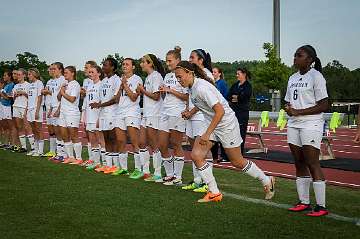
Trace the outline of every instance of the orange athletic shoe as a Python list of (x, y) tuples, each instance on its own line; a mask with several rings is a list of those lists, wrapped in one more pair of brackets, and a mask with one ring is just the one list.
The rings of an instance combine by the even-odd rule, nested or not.
[(80, 165), (84, 162), (82, 161), (84, 160), (79, 159), (75, 160), (76, 161), (69, 163), (72, 165)]
[(219, 202), (221, 201), (223, 197), (222, 193), (212, 194), (214, 193), (208, 192), (204, 197), (204, 198), (198, 200), (199, 203), (213, 202)]
[(67, 158), (61, 163), (65, 164), (69, 164), (72, 163), (76, 161), (75, 158)]
[(96, 172), (103, 172), (109, 168), (108, 166), (101, 166), (103, 167), (96, 168), (95, 171)]
[(104, 174), (110, 174), (116, 172), (118, 169), (119, 168), (115, 166), (111, 166), (113, 167), (109, 167), (106, 171), (105, 169)]

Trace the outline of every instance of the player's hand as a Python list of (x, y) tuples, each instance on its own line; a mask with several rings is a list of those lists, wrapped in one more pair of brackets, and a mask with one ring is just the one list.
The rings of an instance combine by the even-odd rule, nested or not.
[(86, 93), (86, 92), (85, 88), (81, 87), (80, 91), (80, 95), (83, 97), (85, 97)]
[(66, 85), (62, 85), (61, 90), (60, 88), (60, 93), (63, 97), (64, 96), (66, 88)]
[(297, 110), (293, 108), (292, 107), (290, 104), (286, 104), (288, 105), (285, 105), (285, 110), (289, 116), (298, 116), (299, 114), (298, 115), (298, 110)]
[(139, 93), (144, 94), (145, 90), (144, 86), (141, 84), (139, 84), (137, 88), (137, 93)]
[(100, 108), (100, 103), (98, 102), (92, 102), (94, 103), (90, 103), (89, 105), (92, 109), (96, 108)]
[(171, 88), (169, 87), (165, 87), (167, 86), (163, 85), (159, 87), (159, 91), (162, 93), (171, 93)]
[(60, 110), (56, 110), (53, 115), (53, 117), (58, 118), (60, 115)]
[(39, 118), (39, 110), (36, 110), (35, 115), (35, 120), (39, 120), (40, 116)]
[(204, 146), (208, 144), (209, 142), (210, 134), (209, 136), (206, 132), (205, 134), (203, 134), (200, 138), (199, 144), (201, 145), (205, 145)]
[(184, 118), (186, 120), (190, 119), (191, 117), (192, 116), (190, 111), (188, 110), (186, 110), (181, 113), (182, 118)]

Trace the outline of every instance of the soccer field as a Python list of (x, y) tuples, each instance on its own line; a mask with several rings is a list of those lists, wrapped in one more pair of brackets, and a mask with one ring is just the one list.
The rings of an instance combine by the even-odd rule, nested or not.
[[(331, 215), (320, 218), (310, 218), (300, 214), (289, 213), (284, 207), (297, 201), (294, 181), (285, 179), (277, 178), (276, 193), (273, 203), (266, 203), (261, 185), (255, 180), (236, 171), (220, 169), (214, 169), (214, 174), (225, 197), (221, 203), (200, 204), (195, 201), (204, 195), (196, 193), (184, 191), (176, 187), (130, 179), (125, 176), (113, 176), (87, 171), (82, 167), (73, 165), (55, 164), (43, 158), (36, 158), (0, 150), (0, 238), (124, 238), (128, 237), (139, 238), (301, 238), (360, 238), (360, 226), (356, 226), (356, 218), (360, 218), (360, 194), (359, 190), (331, 186), (327, 187), (327, 201)], [(184, 182), (192, 180), (191, 165), (186, 165), (184, 169)], [(134, 164), (130, 160), (129, 165)]]

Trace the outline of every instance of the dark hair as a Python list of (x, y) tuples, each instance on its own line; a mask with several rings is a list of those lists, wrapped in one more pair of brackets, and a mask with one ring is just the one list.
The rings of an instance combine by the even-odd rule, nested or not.
[(104, 74), (102, 68), (100, 66), (96, 65), (91, 65), (92, 68), (96, 69), (97, 72), (100, 73), (100, 79), (101, 81), (104, 77)]
[(167, 53), (167, 55), (172, 55), (177, 59), (181, 60), (181, 47), (177, 46), (175, 46), (173, 50), (169, 50)]
[(246, 69), (248, 68), (243, 67), (239, 67), (238, 66), (237, 71), (241, 71), (242, 73), (246, 74), (246, 79), (249, 80), (251, 79), (251, 73)]
[(13, 82), (14, 80), (12, 76), (12, 71), (10, 70), (5, 70), (3, 74), (5, 74), (10, 77), (10, 81)]
[(220, 74), (220, 79), (224, 79), (224, 75), (223, 70), (219, 67), (215, 66), (214, 68), (213, 66), (213, 69), (217, 69)]
[(110, 57), (109, 57), (104, 60), (110, 62), (111, 66), (113, 66), (113, 71), (116, 75), (117, 73), (118, 63), (114, 58)]
[(64, 68), (66, 69), (73, 73), (74, 77), (74, 80), (76, 80), (76, 70), (75, 66), (68, 66)]
[(304, 50), (312, 59), (311, 65), (314, 61), (315, 62), (314, 69), (315, 69), (320, 72), (322, 72), (322, 65), (320, 60), (317, 56), (317, 54), (315, 48), (310, 45), (305, 45), (298, 48)]
[(129, 57), (125, 58), (124, 58), (123, 62), (124, 61), (126, 60), (131, 61), (132, 66), (134, 66), (133, 72), (135, 72), (137, 65), (136, 67), (136, 63), (134, 59)]
[(54, 62), (56, 63), (51, 64), (57, 66), (58, 69), (60, 69), (62, 74), (64, 74), (64, 68), (63, 63), (59, 62)]
[[(166, 76), (165, 75), (165, 71), (163, 65), (162, 65), (160, 60), (153, 54), (148, 54), (144, 56), (144, 58), (148, 63), (152, 63), (153, 67), (154, 70), (161, 74), (162, 77)], [(147, 59), (147, 55), (150, 58), (151, 62)]]
[(193, 72), (195, 77), (197, 77), (203, 79), (207, 81), (213, 85), (214, 84), (213, 82), (199, 66), (193, 63), (191, 63), (187, 61), (182, 61), (178, 63), (176, 67), (177, 68), (183, 69), (188, 72)]
[(211, 72), (212, 72), (211, 59), (211, 58), (210, 54), (205, 52), (205, 50), (201, 49), (198, 49), (191, 51), (197, 54), (195, 55), (199, 56), (197, 57), (203, 59), (203, 63), (204, 67), (210, 71)]
[(92, 60), (86, 61), (85, 65), (86, 64), (88, 64), (93, 67), (97, 66), (97, 63), (95, 61)]

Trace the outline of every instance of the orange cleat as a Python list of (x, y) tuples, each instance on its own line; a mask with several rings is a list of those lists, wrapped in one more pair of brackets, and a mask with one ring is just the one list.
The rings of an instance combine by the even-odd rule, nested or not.
[(82, 161), (84, 160), (79, 159), (75, 160), (76, 161), (69, 163), (72, 165), (80, 165), (84, 162)]
[(219, 202), (221, 201), (223, 197), (222, 193), (212, 194), (214, 193), (208, 192), (204, 197), (204, 198), (198, 200), (199, 203), (202, 203), (213, 202), (211, 201), (215, 202)]
[(110, 167), (106, 166), (102, 166), (102, 167), (97, 168), (96, 167), (95, 172), (104, 172), (105, 171)]
[(67, 158), (61, 163), (66, 164), (70, 164), (76, 161), (75, 158)]
[(110, 174), (116, 172), (118, 169), (119, 168), (115, 166), (111, 166), (113, 167), (109, 167), (106, 171), (105, 169), (104, 174)]

